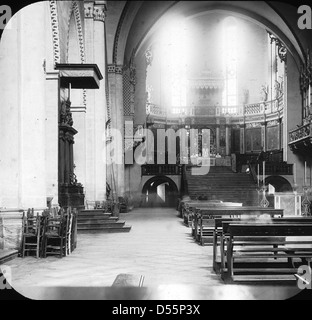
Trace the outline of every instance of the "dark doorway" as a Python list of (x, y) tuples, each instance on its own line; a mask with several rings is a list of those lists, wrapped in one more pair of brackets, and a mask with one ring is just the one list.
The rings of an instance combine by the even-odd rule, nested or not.
[(165, 176), (157, 176), (148, 180), (145, 184), (142, 190), (143, 201), (141, 206), (146, 207), (176, 207), (178, 196), (178, 189), (175, 183), (169, 178)]

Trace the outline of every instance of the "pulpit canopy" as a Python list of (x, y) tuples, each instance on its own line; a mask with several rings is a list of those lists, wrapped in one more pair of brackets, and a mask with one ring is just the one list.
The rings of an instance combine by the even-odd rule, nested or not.
[(67, 88), (71, 84), (72, 89), (100, 89), (100, 81), (104, 78), (96, 64), (56, 64), (56, 69), (60, 71), (60, 75), (61, 87)]

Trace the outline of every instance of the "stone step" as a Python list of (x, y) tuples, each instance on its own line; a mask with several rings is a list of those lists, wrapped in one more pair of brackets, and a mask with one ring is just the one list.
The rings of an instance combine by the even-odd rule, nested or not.
[(124, 226), (126, 222), (124, 221), (116, 221), (118, 222), (102, 223), (78, 223), (77, 226), (78, 229), (82, 229), (95, 228), (99, 227), (100, 228), (119, 228)]
[(78, 217), (77, 222), (80, 223), (78, 222), (85, 223), (83, 222), (98, 223), (102, 223), (100, 222), (106, 223), (110, 223), (116, 221), (120, 220), (119, 219), (118, 217), (106, 217), (104, 218), (96, 216), (97, 217)]
[(77, 223), (77, 229), (86, 229), (95, 227), (104, 228), (117, 228), (122, 227), (125, 225), (125, 221), (117, 221), (119, 222), (101, 223)]
[(18, 255), (18, 250), (2, 249), (0, 251), (0, 265), (3, 264), (4, 264), (9, 261), (15, 259)]
[(89, 213), (91, 214), (79, 214), (77, 218), (80, 219), (80, 218), (83, 219), (91, 218), (100, 219), (109, 219), (113, 216), (112, 215), (111, 213), (97, 213), (99, 214), (93, 213), (95, 214)]
[(125, 224), (125, 226), (117, 228), (105, 227), (105, 228), (98, 227), (94, 227), (87, 229), (78, 229), (77, 232), (81, 234), (83, 234), (88, 233), (86, 234), (95, 233), (113, 233), (124, 232), (128, 232), (131, 230), (131, 226), (126, 226)]

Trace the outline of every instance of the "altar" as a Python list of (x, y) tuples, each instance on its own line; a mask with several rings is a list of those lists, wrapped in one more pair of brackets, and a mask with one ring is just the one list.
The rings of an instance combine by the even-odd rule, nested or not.
[(205, 165), (209, 165), (210, 162), (210, 166), (226, 166), (231, 167), (231, 157), (229, 156), (221, 157), (212, 156), (208, 157), (192, 156), (191, 157), (191, 163), (194, 165), (200, 166)]
[(302, 195), (298, 193), (286, 192), (275, 192), (274, 195), (274, 205), (275, 209), (284, 209), (284, 215), (285, 217), (290, 216), (301, 216), (301, 199)]

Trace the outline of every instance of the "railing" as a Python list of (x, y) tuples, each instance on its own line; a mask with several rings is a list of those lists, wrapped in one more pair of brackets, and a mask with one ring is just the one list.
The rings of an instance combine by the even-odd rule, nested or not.
[[(280, 151), (270, 151), (264, 152), (264, 156), (263, 154), (264, 160), (268, 163), (282, 163), (283, 161), (283, 152), (282, 150)], [(249, 163), (256, 163), (258, 157), (258, 153), (254, 153), (256, 154), (235, 154), (236, 156), (236, 163), (242, 165), (246, 165)]]
[[(274, 162), (265, 162), (265, 174), (266, 176), (271, 175), (293, 175), (293, 164), (289, 164), (285, 162), (278, 163)], [(257, 174), (262, 175), (263, 173), (263, 167), (262, 163), (259, 163), (259, 174), (257, 171), (257, 164), (251, 164), (251, 165), (254, 169), (256, 176)]]
[(308, 123), (308, 124), (301, 126), (293, 130), (289, 131), (289, 142), (292, 143), (308, 138), (310, 138), (312, 137), (311, 132), (312, 134), (312, 123)]
[(275, 100), (251, 104), (234, 106), (187, 106), (179, 107), (175, 106), (169, 107), (165, 106), (161, 107), (161, 106), (149, 103), (146, 106), (146, 111), (148, 115), (160, 116), (165, 117), (177, 117), (200, 116), (229, 116), (233, 117), (246, 116), (268, 114), (283, 110), (284, 106), (284, 96), (282, 95)]
[(141, 166), (141, 170), (142, 176), (155, 175), (181, 175), (182, 173), (182, 165), (168, 164), (146, 164), (148, 165), (143, 165)]

